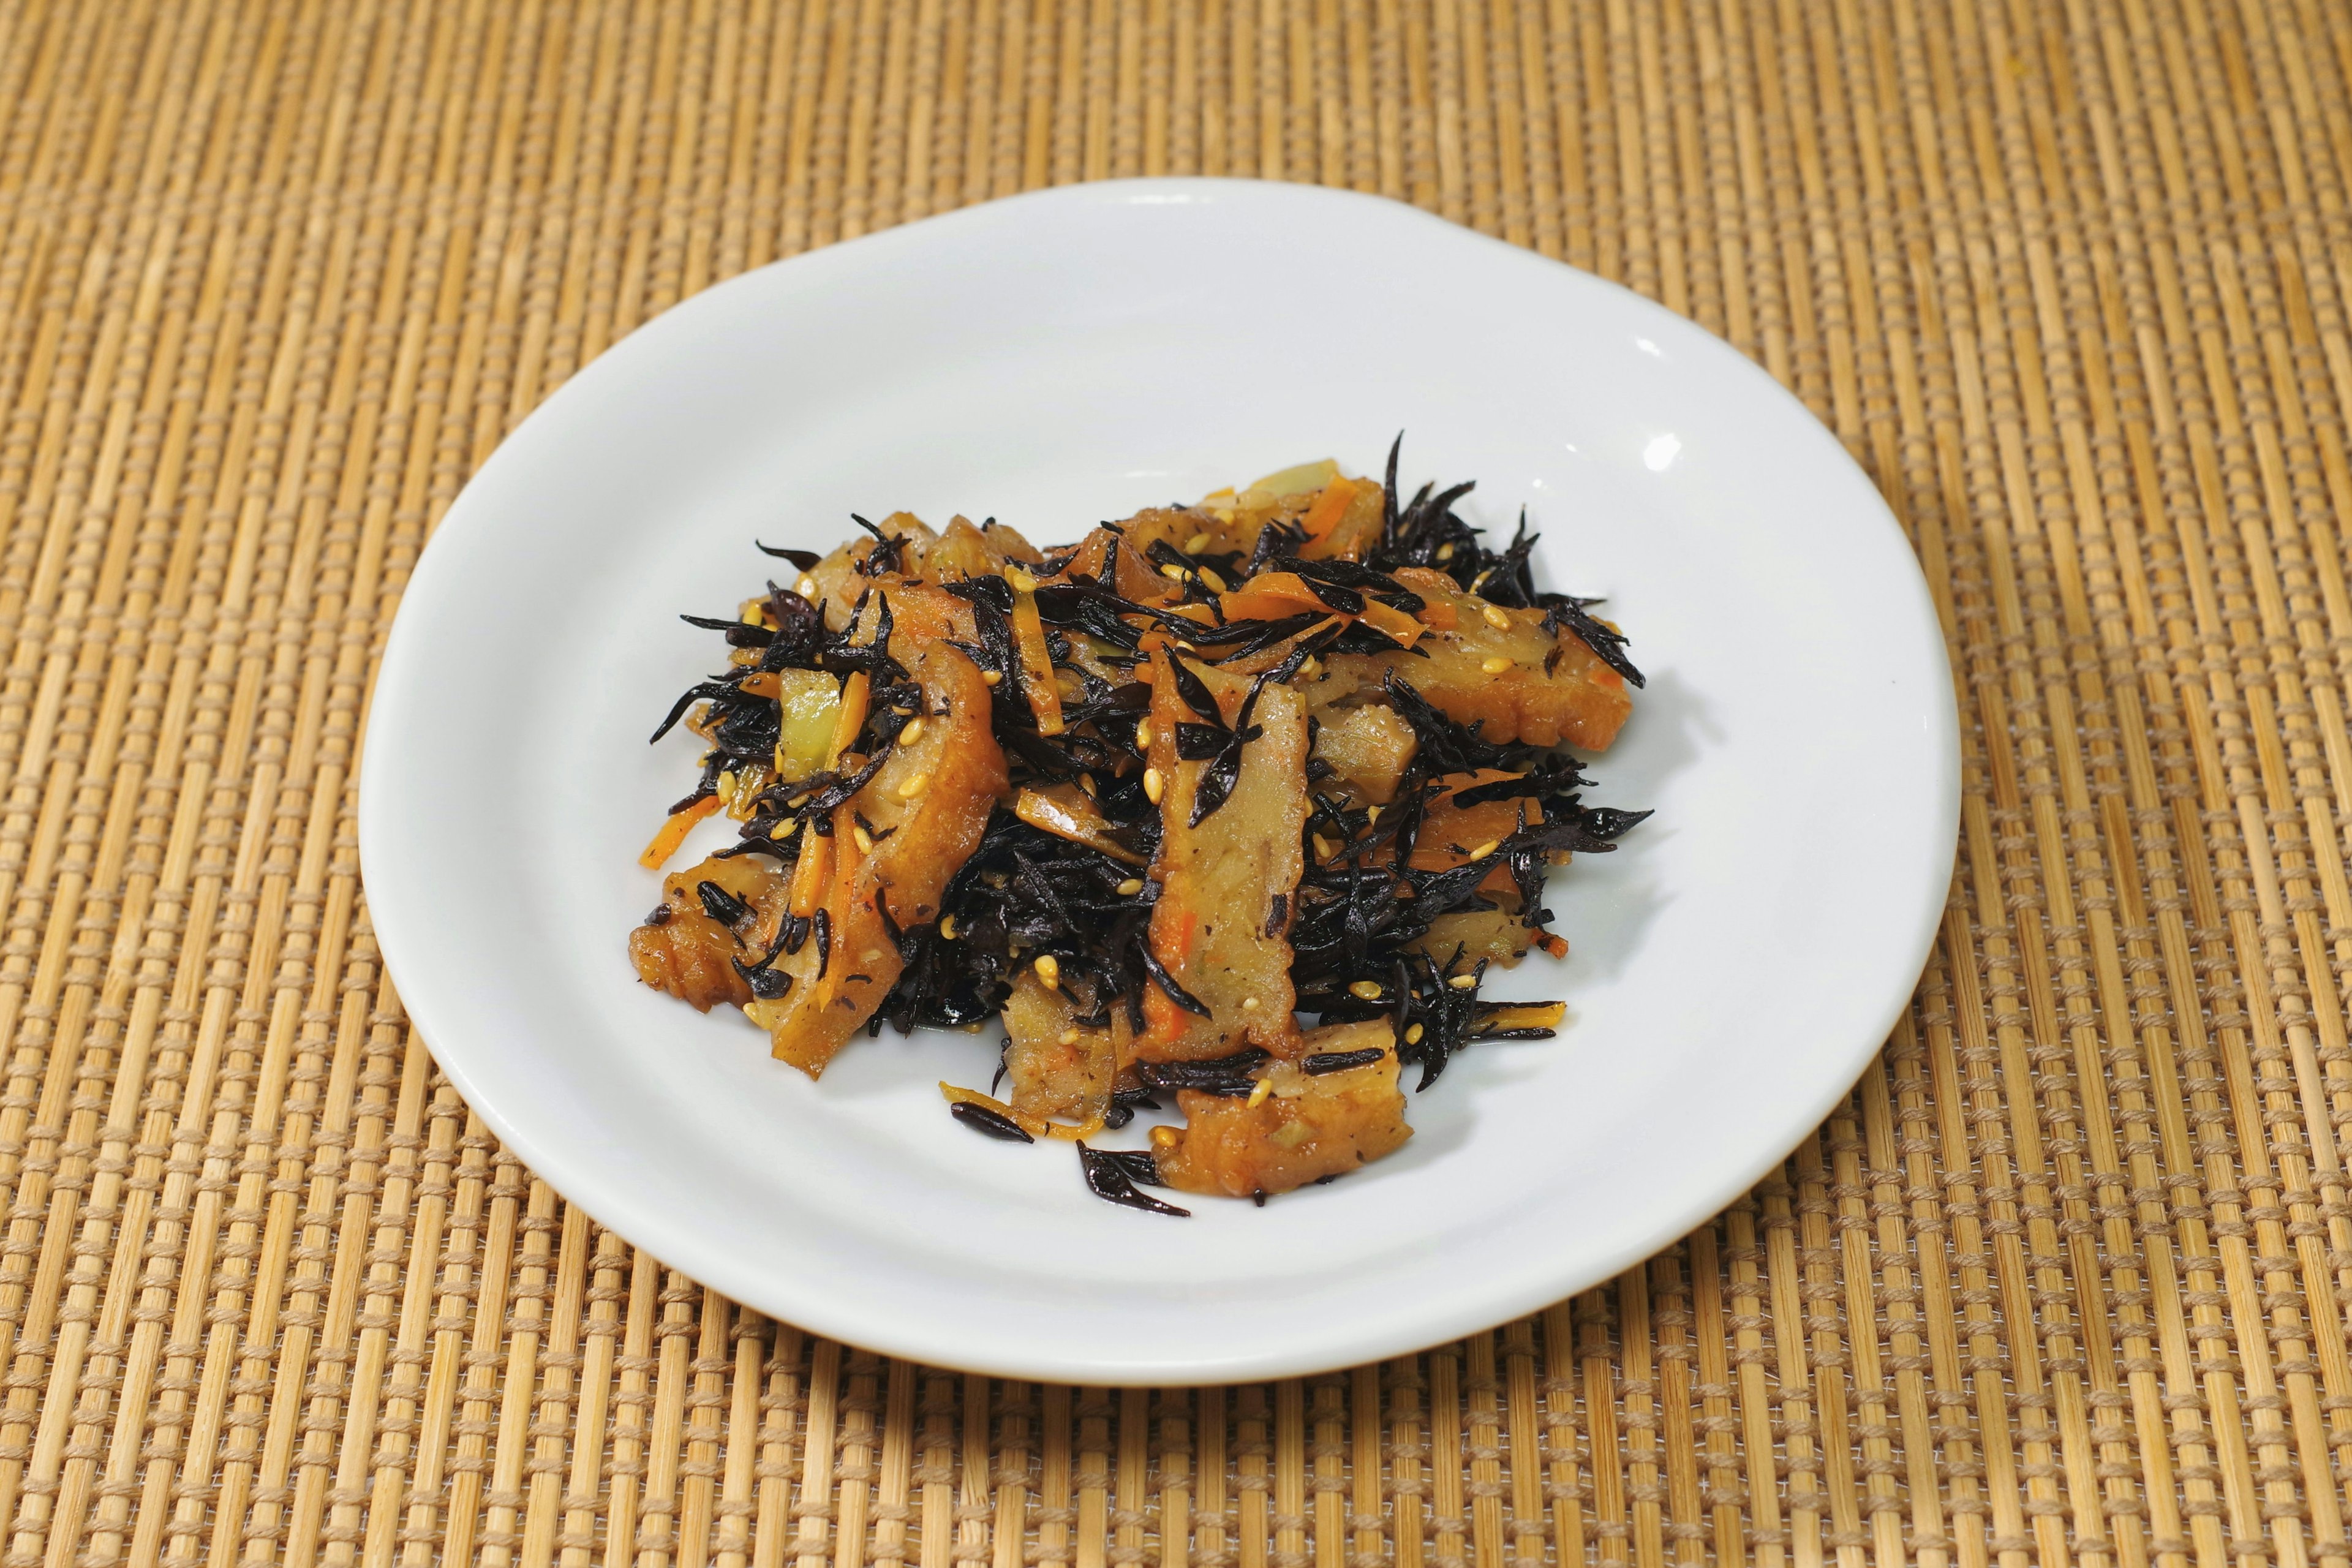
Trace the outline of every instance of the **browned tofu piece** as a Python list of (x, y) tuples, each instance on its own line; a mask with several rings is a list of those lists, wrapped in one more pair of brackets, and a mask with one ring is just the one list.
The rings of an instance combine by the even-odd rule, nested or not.
[(1360, 1167), (1397, 1149), (1411, 1136), (1390, 1024), (1378, 1020), (1318, 1028), (1303, 1037), (1308, 1056), (1378, 1048), (1384, 1054), (1367, 1065), (1314, 1076), (1294, 1062), (1270, 1063), (1261, 1076), (1271, 1087), (1267, 1095), (1227, 1098), (1186, 1089), (1177, 1097), (1187, 1123), (1173, 1141), (1155, 1152), (1160, 1172), (1167, 1184), (1192, 1193), (1235, 1197), (1276, 1194)]
[[(1005, 1058), (1010, 1104), (1020, 1115), (1086, 1122), (1108, 1111), (1118, 1072), (1118, 1047), (1113, 1028), (1091, 1029), (1079, 1026), (1076, 1004), (1065, 992), (1045, 985), (1031, 970), (1023, 972), (1001, 1014), (1011, 1043)], [(1112, 1007), (1114, 1019), (1123, 1018), (1124, 1008)]]
[[(628, 942), (633, 963), (643, 982), (706, 1012), (717, 1005), (740, 1005), (751, 1000), (751, 991), (730, 960), (739, 956), (752, 964), (772, 939), (785, 905), (786, 879), (764, 859), (746, 856), (709, 859), (665, 878), (660, 916), (632, 931)], [(746, 907), (750, 916), (731, 926), (713, 918), (698, 888), (707, 882)]]
[[(934, 921), (946, 885), (977, 847), (997, 797), (1007, 786), (1006, 763), (990, 726), (990, 693), (974, 664), (941, 639), (950, 635), (970, 637), (967, 605), (937, 589), (900, 583), (888, 588), (897, 623), (890, 648), (924, 692), (925, 728), (915, 743), (897, 748), (871, 781), (835, 814), (824, 903), (830, 939), (823, 953), (814, 939), (773, 965), (793, 976), (785, 996), (751, 1005), (750, 1012), (771, 1033), (773, 1054), (814, 1076), (865, 1023), (896, 983), (904, 966), (877, 902), (901, 930)], [(856, 850), (854, 830), (862, 814), (876, 846), (870, 854)]]
[(1116, 559), (1116, 572), (1109, 584), (1122, 596), (1141, 604), (1161, 604), (1180, 596), (1181, 590), (1148, 560), (1153, 543), (1161, 542), (1181, 553), (1195, 539), (1206, 533), (1210, 541), (1203, 548), (1219, 551), (1246, 547), (1233, 542), (1228, 530), (1206, 513), (1191, 508), (1148, 508), (1111, 527), (1097, 527), (1086, 534), (1062, 575), (1103, 581), (1106, 568)]
[(1036, 564), (1043, 555), (1012, 527), (992, 521), (983, 528), (960, 515), (952, 519), (935, 544), (924, 551), (919, 562), (908, 562), (909, 572), (929, 584), (940, 584), (1001, 573), (1006, 563)]
[[(1296, 552), (1307, 559), (1362, 559), (1380, 541), (1384, 522), (1384, 489), (1376, 479), (1345, 479), (1328, 461), (1301, 465), (1253, 484), (1239, 492), (1221, 491), (1192, 510), (1215, 519), (1221, 541), (1211, 548), (1253, 552), (1262, 530), (1278, 522), (1301, 528), (1308, 534)], [(1316, 509), (1328, 496), (1339, 509), (1336, 517)], [(1330, 486), (1336, 482), (1346, 485), (1345, 495), (1334, 497)]]
[[(877, 525), (887, 538), (907, 540), (900, 551), (897, 569), (880, 580), (886, 586), (900, 577), (938, 584), (1000, 572), (1006, 563), (1034, 564), (1042, 554), (1012, 527), (993, 522), (982, 529), (958, 515), (942, 534), (908, 512), (887, 516)], [(824, 557), (806, 575), (814, 582), (815, 596), (824, 605), (827, 626), (837, 631), (845, 627), (857, 599), (877, 583), (856, 571), (880, 544), (862, 531)]]
[[(1285, 1058), (1298, 1053), (1287, 931), (1303, 861), (1300, 840), (1307, 810), (1305, 702), (1285, 684), (1265, 686), (1251, 717), (1265, 733), (1243, 746), (1237, 782), (1224, 804), (1194, 826), (1191, 815), (1210, 761), (1180, 761), (1176, 748), (1177, 725), (1201, 722), (1179, 692), (1168, 649), (1154, 655), (1150, 763), (1161, 780), (1162, 839), (1150, 875), (1160, 884), (1149, 936), (1152, 953), (1180, 986), (1206, 1009), (1207, 1016), (1184, 1009), (1157, 983), (1144, 988), (1146, 1027), (1137, 1043), (1138, 1057), (1148, 1061), (1204, 1059), (1255, 1046)], [(1248, 684), (1187, 660), (1230, 726), (1238, 719)]]
[(1416, 651), (1336, 656), (1328, 661), (1335, 678), (1354, 682), (1351, 689), (1376, 689), (1392, 669), (1446, 715), (1463, 724), (1480, 723), (1483, 739), (1500, 743), (1517, 742), (1541, 746), (1565, 743), (1597, 752), (1612, 743), (1633, 706), (1625, 681), (1571, 632), (1545, 633), (1542, 611), (1503, 608), (1462, 592), (1451, 578), (1434, 571), (1407, 567), (1393, 575), (1429, 603), (1422, 618), (1433, 628), (1420, 639)]
[(1402, 773), (1416, 755), (1417, 740), (1411, 727), (1384, 701), (1322, 713), (1312, 753), (1328, 763), (1361, 801), (1384, 805), (1392, 802)]
[[(1516, 912), (1501, 909), (1455, 910), (1436, 918), (1423, 936), (1408, 944), (1442, 964), (1468, 972), (1482, 957), (1502, 967), (1515, 966), (1533, 943), (1533, 935)], [(1509, 900), (1516, 906), (1517, 900), (1515, 893)]]

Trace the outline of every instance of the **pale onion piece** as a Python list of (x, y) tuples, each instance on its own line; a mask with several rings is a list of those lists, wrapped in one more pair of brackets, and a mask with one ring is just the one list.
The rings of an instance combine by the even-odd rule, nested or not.
[(831, 759), (831, 743), (841, 712), (842, 683), (840, 677), (819, 670), (787, 669), (775, 673), (781, 724), (776, 762), (781, 777), (795, 782), (824, 767)]
[(841, 683), (837, 678), (824, 671), (790, 669), (773, 672), (782, 724), (775, 755), (778, 775), (786, 782), (799, 782), (824, 766), (841, 705)]
[(1247, 490), (1263, 491), (1276, 498), (1320, 490), (1340, 474), (1336, 460), (1327, 458), (1296, 465), (1264, 477), (1245, 487)]

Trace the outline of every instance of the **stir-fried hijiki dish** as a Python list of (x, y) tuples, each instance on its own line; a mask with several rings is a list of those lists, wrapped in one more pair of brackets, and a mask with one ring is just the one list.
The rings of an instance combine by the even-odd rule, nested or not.
[[(827, 554), (759, 546), (794, 571), (728, 617), (685, 617), (726, 637), (728, 668), (682, 694), (653, 738), (682, 723), (706, 745), (699, 779), (641, 857), (659, 870), (701, 818), (725, 812), (740, 839), (663, 882), (663, 899), (629, 941), (639, 976), (698, 1008), (738, 1007), (771, 1037), (774, 1056), (814, 1076), (863, 1030), (1003, 1024), (991, 1091), (941, 1085), (953, 1117), (998, 1139), (1076, 1141), (1087, 1185), (1113, 1203), (1183, 1215), (1141, 1187), (1255, 1199), (1330, 1179), (1397, 1149), (1410, 1135), (1401, 1073), (1425, 1088), (1473, 1041), (1549, 1037), (1563, 1006), (1483, 1001), (1482, 978), (1536, 947), (1566, 953), (1541, 905), (1547, 867), (1602, 851), (1648, 814), (1586, 805), (1576, 749), (1607, 748), (1642, 682), (1620, 631), (1578, 598), (1536, 589), (1526, 523), (1498, 550), (1453, 511), (1470, 483), (1400, 497), (1392, 447), (1384, 486), (1318, 463), (1097, 528), (1073, 547), (1036, 548), (1008, 525), (890, 516)], [(1179, 1114), (1132, 1152), (1088, 1144), (1142, 1110)]]

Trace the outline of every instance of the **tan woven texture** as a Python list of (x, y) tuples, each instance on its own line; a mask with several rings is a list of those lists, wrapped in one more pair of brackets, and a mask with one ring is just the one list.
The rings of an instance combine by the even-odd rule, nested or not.
[[(2347, 881), (2352, 226), (2352, 15), (2339, 0), (776, 0), (0, 3), (0, 1089), (1, 1568), (82, 1562), (503, 1563), (1490, 1568), (1541, 1563), (2344, 1563), (2352, 1414)], [(1951, 633), (1967, 739), (1965, 839), (1947, 921), (1914, 1009), (1853, 1094), (1771, 1181), (1641, 1269), (1529, 1320), (1391, 1363), (1270, 1385), (1176, 1392), (1040, 1387), (886, 1361), (747, 1313), (608, 1236), (505, 1154), (438, 1074), (377, 963), (353, 850), (353, 768), (373, 668), (411, 562), (461, 482), (520, 416), (619, 333), (721, 276), (839, 237), (1034, 184), (1154, 171), (1247, 174), (1380, 190), (1621, 279), (1727, 336), (1806, 399), (1878, 480), (1913, 535)]]

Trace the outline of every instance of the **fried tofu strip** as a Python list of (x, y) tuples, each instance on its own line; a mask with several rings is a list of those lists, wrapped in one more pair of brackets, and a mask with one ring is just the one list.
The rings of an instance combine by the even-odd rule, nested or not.
[[(1251, 718), (1264, 734), (1242, 745), (1238, 777), (1229, 799), (1195, 826), (1190, 819), (1210, 761), (1181, 761), (1177, 750), (1178, 725), (1202, 721), (1180, 693), (1168, 648), (1154, 654), (1150, 763), (1160, 778), (1162, 837), (1150, 876), (1160, 884), (1149, 936), (1152, 953), (1166, 972), (1206, 1013), (1190, 1011), (1162, 985), (1148, 980), (1144, 991), (1146, 1029), (1136, 1044), (1139, 1058), (1153, 1061), (1204, 1059), (1255, 1046), (1285, 1058), (1298, 1054), (1300, 1036), (1293, 1015), (1292, 952), (1286, 938), (1302, 868), (1301, 836), (1307, 812), (1305, 701), (1285, 683), (1264, 687)], [(1213, 668), (1186, 663), (1211, 693), (1229, 726), (1237, 720), (1249, 686)]]
[(1383, 1019), (1316, 1028), (1302, 1038), (1307, 1057), (1378, 1048), (1382, 1054), (1371, 1063), (1319, 1075), (1308, 1074), (1299, 1063), (1277, 1061), (1262, 1070), (1265, 1096), (1223, 1097), (1185, 1089), (1177, 1097), (1187, 1125), (1155, 1152), (1160, 1176), (1169, 1185), (1190, 1193), (1236, 1197), (1276, 1194), (1358, 1168), (1395, 1150), (1410, 1137), (1391, 1025)]
[[(630, 932), (629, 946), (633, 963), (642, 981), (705, 1012), (717, 1005), (740, 1005), (752, 1000), (749, 986), (730, 960), (738, 957), (753, 964), (772, 941), (785, 906), (786, 878), (768, 862), (747, 856), (707, 860), (665, 878), (658, 919), (647, 921)], [(730, 924), (713, 917), (713, 904), (724, 910), (730, 898), (748, 910), (748, 917)], [(699, 890), (706, 882), (719, 890), (721, 900), (707, 899)]]
[(1392, 575), (1428, 603), (1420, 618), (1431, 628), (1413, 652), (1338, 655), (1328, 660), (1332, 676), (1348, 690), (1377, 689), (1389, 670), (1396, 671), (1434, 706), (1459, 723), (1481, 725), (1485, 741), (1549, 746), (1563, 742), (1596, 752), (1611, 744), (1632, 710), (1631, 695), (1622, 678), (1571, 632), (1546, 633), (1540, 610), (1505, 608), (1463, 591), (1450, 577), (1431, 569), (1405, 567)]
[(1010, 1105), (1018, 1115), (1084, 1122), (1097, 1121), (1108, 1111), (1119, 1066), (1121, 1037), (1125, 1034), (1125, 1008), (1111, 1007), (1112, 1026), (1090, 1029), (1078, 1023), (1078, 1009), (1069, 994), (1045, 984), (1031, 971), (1023, 971), (1001, 1014), (1011, 1043), (1005, 1058)]
[[(784, 997), (751, 1005), (751, 1016), (770, 1030), (773, 1055), (816, 1077), (884, 1000), (904, 968), (891, 932), (932, 922), (949, 880), (976, 848), (997, 797), (1007, 786), (1006, 763), (990, 727), (990, 694), (975, 665), (942, 639), (971, 637), (967, 605), (940, 591), (908, 583), (887, 586), (898, 624), (889, 647), (923, 690), (923, 730), (913, 742), (897, 747), (872, 781), (833, 813), (829, 875), (823, 903), (827, 940), (821, 945), (814, 937), (775, 963), (793, 980)], [(869, 854), (855, 848), (860, 816), (875, 847)]]
[[(907, 541), (899, 549), (896, 571), (885, 573), (879, 581), (886, 588), (903, 577), (935, 585), (972, 576), (1000, 573), (1007, 563), (1035, 564), (1043, 556), (1014, 528), (992, 522), (983, 530), (958, 515), (941, 533), (908, 512), (888, 515), (877, 526), (887, 539)], [(837, 632), (845, 628), (858, 598), (877, 583), (858, 571), (882, 543), (863, 531), (830, 552), (807, 573), (814, 596), (824, 605), (827, 626)]]
[(1418, 750), (1417, 739), (1410, 726), (1387, 705), (1376, 702), (1322, 715), (1312, 754), (1325, 761), (1357, 796), (1368, 803), (1385, 805), (1393, 801), (1397, 788)]

